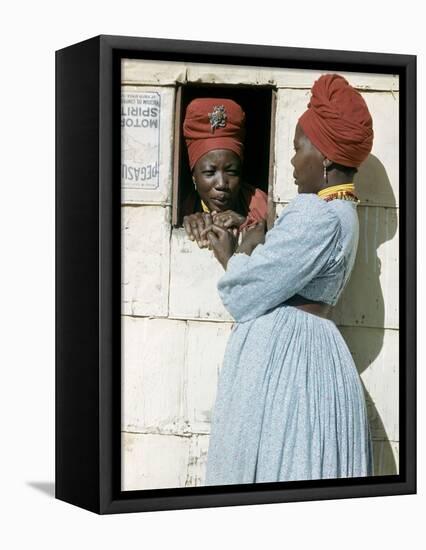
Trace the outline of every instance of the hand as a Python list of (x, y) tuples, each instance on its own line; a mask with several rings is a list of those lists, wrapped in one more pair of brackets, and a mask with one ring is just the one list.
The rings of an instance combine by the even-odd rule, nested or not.
[(245, 222), (246, 218), (234, 211), (231, 210), (227, 210), (223, 212), (216, 212), (212, 213), (213, 223), (216, 225), (221, 227), (225, 229), (229, 229), (233, 228), (238, 230), (241, 225)]
[(210, 227), (213, 223), (212, 214), (203, 212), (199, 212), (184, 217), (183, 221), (183, 225), (188, 236), (193, 242), (195, 240), (200, 248), (206, 248), (209, 246), (209, 242), (206, 236), (202, 237), (201, 234), (206, 228)]
[(213, 224), (205, 229), (201, 234), (202, 238), (206, 235), (209, 242), (209, 248), (211, 248), (216, 258), (221, 264), (226, 269), (229, 258), (233, 255), (237, 246), (238, 238), (234, 232)]
[(266, 225), (266, 221), (262, 220), (256, 224), (242, 230), (242, 237), (241, 242), (237, 250), (237, 252), (246, 254), (251, 256), (251, 254), (258, 244), (263, 244), (265, 240)]

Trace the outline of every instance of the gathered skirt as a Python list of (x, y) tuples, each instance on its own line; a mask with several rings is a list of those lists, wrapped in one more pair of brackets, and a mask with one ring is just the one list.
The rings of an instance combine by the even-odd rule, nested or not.
[(223, 365), (220, 371), (215, 405), (213, 411), (206, 472), (206, 485), (215, 485), (368, 476), (373, 474), (372, 444), (362, 383), (347, 345), (334, 322), (288, 305), (283, 305), (251, 321), (235, 324), (227, 344)]

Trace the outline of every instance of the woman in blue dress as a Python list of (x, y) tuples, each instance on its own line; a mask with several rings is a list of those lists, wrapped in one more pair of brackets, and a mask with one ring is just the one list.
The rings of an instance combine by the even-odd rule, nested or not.
[(205, 484), (214, 485), (365, 476), (372, 475), (372, 447), (363, 388), (351, 354), (335, 323), (326, 317), (337, 302), (348, 280), (355, 261), (359, 231), (355, 190), (353, 180), (357, 168), (371, 151), (373, 135), (371, 116), (361, 95), (343, 78), (337, 75), (324, 75), (314, 84), (308, 109), (300, 118), (295, 131), (293, 165), (298, 194), (289, 204), (266, 234), (263, 221), (245, 231), (239, 245), (231, 232), (214, 224), (205, 230), (214, 254), (226, 270), (218, 283), (218, 290), (224, 304), (235, 320), (221, 369), (212, 421)]

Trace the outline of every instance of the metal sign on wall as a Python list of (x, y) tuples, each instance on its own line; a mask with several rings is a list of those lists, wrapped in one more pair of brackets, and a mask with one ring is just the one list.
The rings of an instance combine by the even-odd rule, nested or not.
[(160, 140), (160, 126), (161, 98), (159, 92), (133, 91), (123, 91), (121, 98), (121, 125), (122, 131), (121, 154), (121, 170), (122, 188), (156, 190), (159, 186)]

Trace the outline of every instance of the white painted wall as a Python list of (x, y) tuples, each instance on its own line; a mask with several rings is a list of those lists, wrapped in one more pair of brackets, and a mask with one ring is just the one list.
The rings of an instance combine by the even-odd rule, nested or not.
[[(277, 215), (296, 194), (290, 162), (294, 129), (298, 117), (305, 110), (311, 86), (320, 72), (128, 60), (123, 62), (122, 79), (124, 92), (156, 92), (161, 99), (161, 117), (159, 129), (159, 186), (154, 190), (123, 187), (122, 229), (123, 234), (122, 291), (123, 360), (122, 365), (122, 444), (123, 460), (122, 485), (124, 490), (203, 485), (211, 412), (214, 401), (217, 379), (232, 320), (222, 305), (216, 290), (216, 283), (222, 269), (208, 250), (201, 250), (185, 236), (183, 229), (171, 229), (171, 198), (175, 83), (195, 82), (260, 85), (271, 84), (277, 88), (274, 177), (271, 182)], [(375, 139), (372, 154), (360, 170), (356, 181), (359, 195), (360, 243), (353, 275), (333, 315), (353, 355), (364, 384), (374, 442), (376, 475), (395, 473), (398, 462), (398, 288), (398, 80), (395, 76), (342, 73), (363, 94), (374, 119)]]

